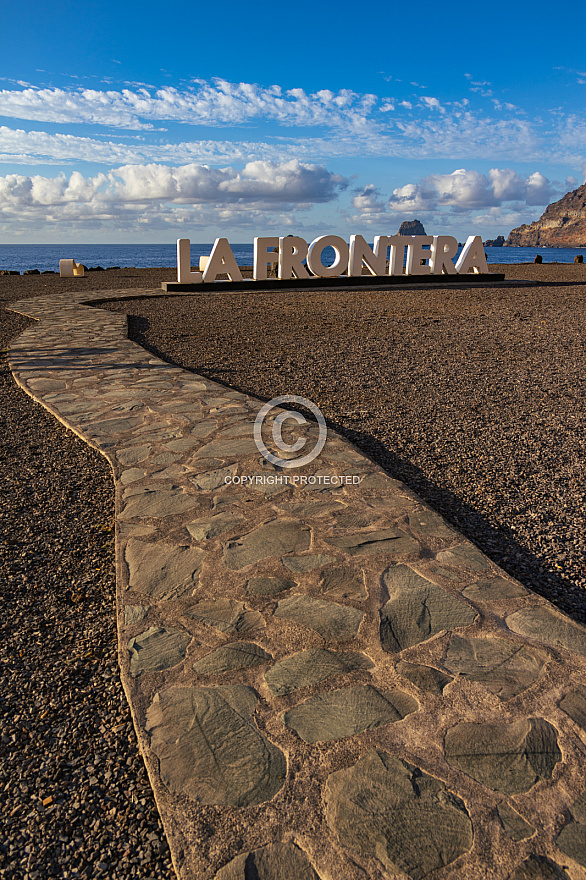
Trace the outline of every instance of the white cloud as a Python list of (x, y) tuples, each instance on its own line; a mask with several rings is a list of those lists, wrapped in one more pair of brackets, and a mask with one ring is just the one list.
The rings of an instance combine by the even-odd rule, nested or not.
[(422, 186), (418, 184), (407, 184), (394, 190), (393, 195), (388, 203), (388, 209), (392, 212), (410, 213), (411, 212), (420, 213), (429, 211), (433, 207), (428, 194)]
[(430, 211), (446, 206), (458, 211), (468, 211), (484, 208), (496, 207), (505, 203), (517, 202), (529, 205), (547, 205), (555, 193), (554, 186), (539, 172), (534, 172), (525, 179), (512, 169), (490, 169), (488, 176), (476, 171), (461, 168), (449, 174), (428, 175), (420, 184), (410, 184), (394, 190), (393, 195), (389, 201), (389, 210), (403, 212), (407, 210)]
[(376, 188), (374, 184), (369, 184), (361, 190), (356, 193), (352, 200), (352, 206), (359, 214), (362, 220), (366, 220), (376, 218), (384, 214), (386, 209), (385, 203), (381, 196), (380, 191)]
[(175, 219), (201, 213), (200, 207), (211, 207), (218, 216), (225, 210), (232, 216), (279, 211), (287, 206), (292, 209), (305, 209), (316, 203), (331, 201), (348, 185), (346, 179), (330, 172), (322, 166), (305, 164), (292, 160), (286, 163), (256, 162), (248, 163), (240, 172), (231, 167), (219, 169), (193, 164), (177, 167), (158, 165), (126, 165), (109, 172), (86, 177), (76, 171), (68, 177), (64, 173), (53, 178), (12, 174), (0, 178), (0, 217), (46, 220), (102, 218), (107, 219), (133, 216), (144, 220), (163, 216)]
[(359, 94), (347, 89), (335, 93), (325, 88), (309, 95), (300, 87), (284, 91), (277, 85), (264, 88), (256, 84), (242, 83), (236, 84), (217, 79), (212, 83), (200, 82), (190, 90), (181, 90), (171, 87), (151, 91), (146, 88), (101, 91), (94, 89), (25, 88), (21, 90), (0, 90), (0, 115), (13, 118), (62, 123), (89, 123), (129, 129), (152, 129), (155, 122), (168, 121), (209, 126), (236, 125), (257, 119), (273, 120), (282, 125), (344, 127), (359, 131), (364, 128), (378, 99), (373, 94)]
[(446, 112), (444, 108), (436, 97), (422, 96), (420, 99), (421, 104), (432, 110), (437, 110), (442, 114)]
[[(87, 124), (119, 129), (118, 136), (110, 135), (108, 140), (0, 127), (0, 161), (33, 165), (37, 158), (49, 164), (74, 160), (97, 162), (110, 165), (158, 162), (177, 165), (190, 162), (218, 164), (262, 160), (280, 161), (292, 157), (314, 162), (336, 157), (446, 158), (460, 162), (483, 159), (506, 164), (516, 161), (565, 161), (577, 165), (586, 164), (585, 136), (586, 120), (582, 115), (547, 114), (542, 118), (496, 100), (492, 112), (472, 106), (467, 98), (450, 102), (428, 95), (400, 98), (341, 90), (319, 89), (311, 94), (299, 88), (284, 90), (278, 85), (267, 86), (218, 80), (195, 82), (192, 88), (151, 88), (138, 84), (116, 89), (10, 87), (0, 91), (0, 115), (62, 125)], [(178, 141), (172, 134), (159, 135), (157, 127), (168, 122), (209, 128), (246, 126), (249, 131), (263, 125), (262, 139), (236, 141), (211, 138)], [(141, 132), (134, 137), (119, 130), (126, 128)], [(317, 137), (307, 137), (308, 128), (314, 129)]]

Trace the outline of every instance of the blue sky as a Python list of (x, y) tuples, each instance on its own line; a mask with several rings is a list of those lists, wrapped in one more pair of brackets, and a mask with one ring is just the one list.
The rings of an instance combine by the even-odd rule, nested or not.
[(298, 234), (309, 240), (319, 234), (393, 234), (404, 219), (420, 218), (429, 233), (494, 237), (539, 217), (547, 204), (584, 182), (586, 167), (586, 52), (583, 47), (586, 6), (569, 0), (556, 17), (550, 4), (520, 2), (508, 7), (458, 2), (381, 3), (321, 2), (218, 4), (130, 2), (33, 2), (3, 8), (0, 68), (0, 241), (7, 243), (173, 242), (178, 236), (205, 243), (222, 234), (234, 242), (249, 242), (255, 235)]

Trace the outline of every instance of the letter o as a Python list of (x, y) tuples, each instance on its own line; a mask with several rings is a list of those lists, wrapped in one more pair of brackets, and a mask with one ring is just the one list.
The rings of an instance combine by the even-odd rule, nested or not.
[[(324, 235), (314, 240), (309, 247), (307, 259), (307, 264), (312, 273), (319, 277), (334, 277), (338, 276), (347, 268), (349, 256), (349, 246), (341, 237), (333, 235)], [(333, 264), (327, 267), (323, 266), (321, 259), (323, 250), (328, 246), (334, 249), (336, 256)]]

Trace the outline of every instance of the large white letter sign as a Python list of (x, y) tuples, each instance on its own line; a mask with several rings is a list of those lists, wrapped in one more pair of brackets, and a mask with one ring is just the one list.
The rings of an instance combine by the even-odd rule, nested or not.
[(386, 264), (389, 241), (389, 236), (375, 236), (373, 249), (368, 245), (363, 236), (359, 235), (351, 235), (350, 242), (348, 268), (348, 276), (361, 276), (363, 263), (371, 274), (371, 275), (378, 276), (387, 274)]
[(177, 279), (178, 283), (202, 283), (202, 272), (192, 272), (191, 268), (190, 247), (190, 239), (179, 239), (177, 242)]
[(406, 267), (406, 275), (429, 275), (431, 271), (428, 261), (431, 257), (431, 252), (430, 248), (433, 243), (433, 236), (427, 236), (419, 235), (412, 236), (408, 248)]
[(230, 281), (242, 281), (242, 275), (236, 261), (228, 241), (226, 238), (218, 238), (215, 242), (203, 275), (203, 282), (214, 282), (218, 274), (228, 274)]
[(404, 249), (411, 244), (411, 236), (404, 236), (396, 235), (389, 238), (390, 251), (389, 266), (389, 275), (402, 275), (404, 263)]
[[(308, 251), (307, 264), (312, 273), (319, 277), (335, 277), (339, 276), (348, 264), (349, 253), (348, 244), (340, 237), (333, 235), (324, 235), (314, 240), (311, 244)], [(336, 256), (334, 262), (331, 266), (324, 266), (321, 259), (323, 251), (326, 247), (330, 247), (334, 249)]]
[[(268, 265), (273, 265), (278, 262), (279, 237), (254, 237), (254, 257), (253, 276), (254, 280), (267, 280), (267, 271)], [(276, 248), (277, 253), (273, 252)]]
[(488, 268), (482, 240), (480, 236), (469, 236), (456, 264), (456, 271), (460, 274), (465, 274), (471, 271), (475, 273), (488, 273)]
[(451, 236), (434, 236), (431, 251), (431, 256), (429, 260), (429, 264), (431, 268), (431, 273), (435, 275), (441, 275), (445, 269), (445, 274), (456, 274), (456, 269), (451, 259), (456, 255), (458, 244), (457, 240)]
[(309, 273), (303, 262), (307, 255), (308, 246), (303, 238), (291, 236), (279, 238), (279, 279), (302, 278), (310, 278)]
[[(254, 256), (253, 277), (255, 281), (265, 281), (268, 277), (268, 266), (278, 264), (278, 278), (282, 280), (325, 279), (341, 277), (346, 271), (349, 277), (363, 276), (364, 268), (383, 285), (385, 276), (436, 276), (472, 273), (487, 276), (489, 272), (481, 236), (469, 236), (455, 265), (453, 261), (459, 248), (456, 239), (449, 235), (431, 236), (375, 236), (372, 249), (362, 235), (351, 235), (349, 244), (338, 235), (321, 235), (309, 244), (302, 238), (290, 235), (283, 237), (254, 237)], [(217, 238), (209, 257), (200, 257), (199, 272), (192, 270), (190, 262), (190, 239), (177, 240), (178, 282), (183, 284), (207, 282), (214, 283), (219, 275), (227, 275), (232, 282), (242, 282), (242, 275), (227, 238)], [(335, 251), (334, 262), (328, 266), (323, 266), (322, 255), (327, 246)]]

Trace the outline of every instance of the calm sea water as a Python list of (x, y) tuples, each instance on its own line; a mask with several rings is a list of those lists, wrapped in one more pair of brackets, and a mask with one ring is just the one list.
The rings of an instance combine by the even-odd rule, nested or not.
[[(0, 245), (0, 268), (22, 272), (29, 269), (58, 271), (60, 258), (72, 258), (88, 267), (99, 266), (105, 268), (114, 266), (144, 268), (176, 268), (176, 243), (155, 245), (142, 244), (132, 245), (98, 244), (24, 245)], [(582, 254), (586, 258), (586, 249), (558, 248), (501, 248), (485, 248), (488, 263), (532, 263), (537, 253), (541, 255), (544, 263), (554, 262), (573, 263), (575, 255)], [(252, 243), (242, 244), (231, 244), (238, 265), (252, 265), (253, 259)], [(191, 242), (192, 265), (197, 265), (199, 256), (210, 254), (212, 243), (198, 244)], [(328, 250), (323, 255), (324, 264), (328, 264)], [(334, 258), (332, 250), (330, 261)]]

